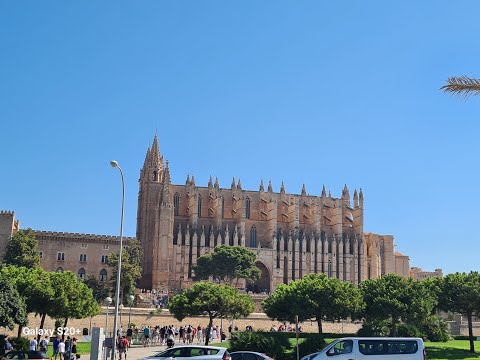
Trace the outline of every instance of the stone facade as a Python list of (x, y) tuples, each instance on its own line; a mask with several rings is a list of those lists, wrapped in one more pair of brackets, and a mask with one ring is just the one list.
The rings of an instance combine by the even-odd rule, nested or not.
[[(339, 198), (335, 198), (324, 187), (320, 196), (309, 195), (304, 184), (300, 194), (287, 193), (283, 182), (279, 192), (274, 192), (271, 182), (265, 187), (262, 180), (257, 191), (243, 190), (240, 179), (233, 180), (229, 188), (221, 188), (217, 179), (211, 179), (206, 186), (197, 186), (194, 177), (188, 176), (185, 185), (171, 184), (169, 165), (160, 153), (156, 135), (152, 145), (148, 148), (143, 167), (140, 172), (137, 217), (137, 239), (141, 242), (143, 275), (138, 287), (169, 292), (191, 286), (193, 273), (192, 269), (199, 256), (211, 252), (216, 245), (225, 244), (245, 246), (255, 252), (262, 277), (254, 284), (247, 285), (255, 292), (272, 292), (278, 284), (287, 283), (310, 273), (320, 273), (356, 284), (363, 280), (391, 273), (409, 276), (409, 257), (394, 251), (394, 240), (392, 236), (364, 233), (364, 196), (362, 190), (354, 190), (352, 198), (346, 184)], [(70, 270), (81, 277), (92, 275), (101, 280), (111, 278), (105, 257), (118, 250), (119, 238), (115, 236), (69, 233), (35, 230), (43, 267), (51, 271)], [(0, 216), (0, 255), (3, 256), (8, 238), (21, 227), (13, 212), (1, 211)], [(126, 237), (125, 242), (135, 239)]]
[(188, 176), (185, 185), (171, 184), (169, 165), (159, 151), (157, 136), (147, 151), (143, 167), (140, 172), (137, 221), (137, 236), (143, 248), (143, 276), (139, 286), (149, 289), (166, 290), (187, 288), (192, 284), (193, 268), (199, 256), (211, 252), (217, 245), (224, 244), (245, 246), (256, 253), (258, 266), (262, 273), (261, 279), (251, 286), (252, 290), (260, 292), (272, 292), (278, 284), (287, 283), (310, 273), (325, 273), (329, 276), (357, 284), (362, 280), (379, 277), (383, 274), (394, 273), (408, 276), (409, 258), (395, 253), (393, 236), (363, 233), (364, 199), (362, 190), (354, 191), (353, 202), (346, 184), (340, 198), (334, 198), (324, 187), (320, 196), (309, 195), (304, 185), (300, 194), (287, 193), (283, 182), (279, 192), (274, 192), (270, 181), (266, 189), (262, 180), (258, 191), (243, 190), (240, 179), (233, 179), (230, 188), (221, 188), (217, 179), (210, 178), (207, 186), (197, 186), (194, 177)]
[(414, 278), (416, 280), (421, 280), (433, 277), (442, 277), (443, 273), (442, 269), (436, 269), (433, 271), (425, 271), (418, 267), (412, 267), (410, 270), (410, 277)]

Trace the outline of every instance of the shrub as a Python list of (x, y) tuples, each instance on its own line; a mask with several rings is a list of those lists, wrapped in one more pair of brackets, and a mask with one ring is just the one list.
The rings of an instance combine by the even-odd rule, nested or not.
[(244, 332), (237, 332), (233, 333), (230, 342), (230, 351), (237, 351), (246, 350), (264, 353), (269, 356), (277, 360), (285, 360), (285, 352), (291, 348), (288, 334), (279, 332), (254, 332), (246, 331)]
[(449, 329), (448, 331), (448, 326), (445, 320), (437, 316), (430, 316), (424, 325), (423, 328), (425, 334), (428, 339), (433, 342), (445, 342), (450, 340)]
[(387, 321), (370, 321), (368, 322), (364, 322), (363, 326), (359, 330), (358, 329), (357, 336), (364, 337), (377, 337), (388, 336), (390, 332)]
[(398, 326), (397, 331), (398, 336), (403, 337), (417, 337), (426, 339), (426, 337), (423, 331), (416, 326), (411, 324), (407, 324), (403, 323)]
[(27, 338), (19, 337), (11, 337), (13, 338), (9, 338), (9, 340), (15, 350), (20, 351), (25, 350), (29, 350), (29, 341)]
[(323, 335), (317, 334), (308, 334), (311, 336), (307, 337), (305, 341), (299, 344), (299, 356), (300, 358), (309, 354), (315, 353), (318, 352), (323, 349), (326, 345)]

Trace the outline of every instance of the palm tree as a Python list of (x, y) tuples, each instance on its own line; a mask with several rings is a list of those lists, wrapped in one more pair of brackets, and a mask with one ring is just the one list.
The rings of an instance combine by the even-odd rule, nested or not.
[(465, 76), (459, 77), (450, 77), (447, 81), (447, 85), (441, 86), (440, 90), (451, 93), (454, 95), (467, 97), (471, 95), (476, 96), (480, 95), (480, 79), (472, 78)]

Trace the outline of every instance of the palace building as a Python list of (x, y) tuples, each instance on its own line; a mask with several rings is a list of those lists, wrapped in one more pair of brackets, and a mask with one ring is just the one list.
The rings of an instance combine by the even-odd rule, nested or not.
[[(394, 236), (364, 233), (364, 195), (361, 189), (353, 191), (352, 197), (346, 184), (339, 198), (334, 198), (324, 187), (319, 197), (308, 194), (304, 185), (300, 194), (288, 194), (282, 182), (279, 192), (274, 192), (272, 184), (260, 182), (258, 191), (244, 190), (239, 179), (233, 180), (229, 188), (221, 188), (218, 181), (211, 178), (206, 186), (197, 186), (194, 176), (187, 176), (185, 184), (171, 184), (169, 165), (160, 153), (157, 135), (148, 150), (140, 173), (137, 218), (137, 238), (141, 244), (143, 275), (139, 283), (139, 288), (169, 291), (190, 287), (193, 281), (193, 267), (200, 256), (210, 252), (220, 244), (237, 245), (247, 247), (255, 253), (257, 258), (256, 264), (261, 271), (261, 277), (255, 284), (240, 284), (253, 292), (272, 292), (277, 285), (301, 278), (308, 273), (320, 273), (357, 284), (361, 281), (390, 273), (409, 276), (409, 257), (394, 251)], [(43, 267), (51, 272), (68, 270), (77, 273), (81, 279), (90, 274), (103, 281), (110, 279), (106, 262), (109, 254), (118, 251), (119, 238), (115, 236), (71, 233), (35, 230)], [(4, 254), (8, 238), (21, 227), (13, 212), (0, 211), (0, 257)], [(127, 243), (135, 238), (126, 238)]]

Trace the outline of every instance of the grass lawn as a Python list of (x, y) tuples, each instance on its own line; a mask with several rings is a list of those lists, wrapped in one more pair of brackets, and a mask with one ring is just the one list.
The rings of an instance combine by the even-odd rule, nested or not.
[[(77, 342), (77, 354), (81, 354), (81, 355), (90, 353), (91, 343), (89, 342)], [(50, 343), (49, 344), (47, 355), (48, 358), (52, 358), (53, 352), (53, 345), (54, 344)], [(57, 360), (60, 358), (58, 357), (57, 357)]]
[(479, 359), (480, 357), (480, 342), (475, 342), (475, 346), (476, 352), (473, 354), (469, 352), (469, 340), (453, 340), (444, 343), (438, 342), (425, 342), (425, 345), (427, 357), (428, 360), (435, 360), (458, 359), (466, 360)]

